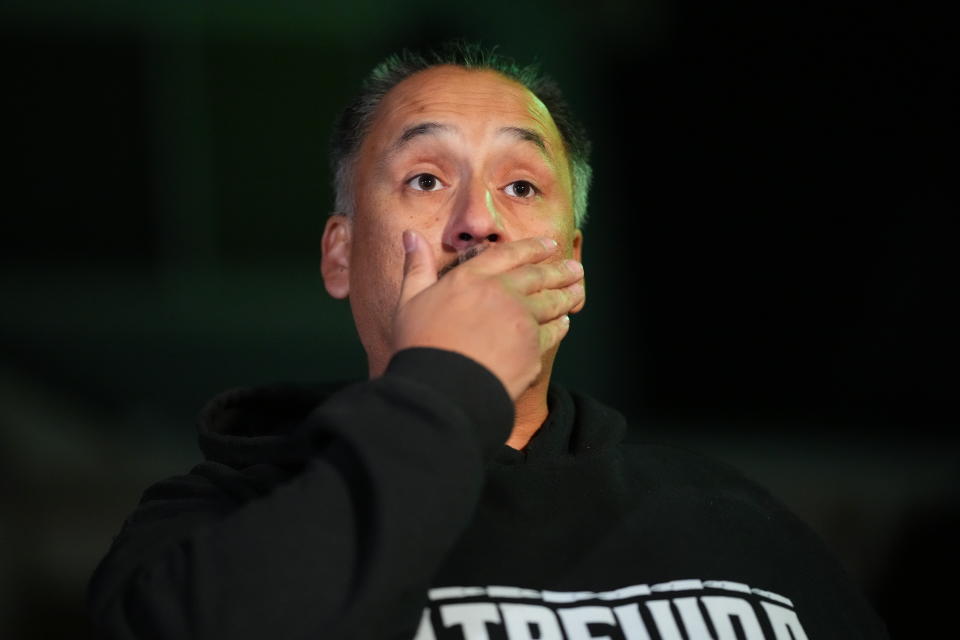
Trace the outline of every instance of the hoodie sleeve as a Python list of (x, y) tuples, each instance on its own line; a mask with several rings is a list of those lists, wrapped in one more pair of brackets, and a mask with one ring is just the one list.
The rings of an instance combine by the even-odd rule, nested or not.
[(98, 630), (107, 638), (364, 638), (412, 636), (433, 574), (472, 516), (484, 482), (484, 461), (505, 442), (513, 422), (513, 404), (497, 377), (476, 362), (453, 352), (419, 348), (397, 353), (383, 377), (346, 388), (316, 407), (290, 437), (290, 454), (301, 459), (292, 467), (264, 463), (239, 466), (207, 461), (186, 474), (149, 487), (92, 578), (88, 591), (88, 609)]

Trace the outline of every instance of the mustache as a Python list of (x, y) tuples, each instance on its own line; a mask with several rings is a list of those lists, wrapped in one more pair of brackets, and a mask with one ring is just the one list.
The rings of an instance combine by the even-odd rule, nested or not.
[(455, 259), (440, 269), (437, 275), (438, 279), (441, 278), (454, 268), (475, 257), (487, 249), (489, 245), (483, 244), (477, 244), (479, 245), (474, 245), (464, 251), (459, 253)]

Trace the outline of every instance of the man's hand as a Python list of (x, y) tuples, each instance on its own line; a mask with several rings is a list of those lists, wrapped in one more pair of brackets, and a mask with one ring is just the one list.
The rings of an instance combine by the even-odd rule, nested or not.
[(557, 260), (557, 244), (550, 239), (532, 238), (492, 246), (480, 255), (460, 265), (439, 280), (432, 251), (422, 237), (414, 231), (405, 231), (403, 240), (406, 252), (403, 283), (394, 324), (394, 351), (416, 346), (440, 348), (461, 353), (484, 365), (498, 377), (514, 400), (531, 385), (542, 369), (541, 356), (560, 342), (569, 329), (569, 313), (584, 301), (583, 267), (574, 260)]

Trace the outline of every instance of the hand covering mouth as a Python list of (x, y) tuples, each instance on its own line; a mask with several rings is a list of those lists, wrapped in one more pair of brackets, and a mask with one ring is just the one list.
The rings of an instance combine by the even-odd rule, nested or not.
[(487, 244), (476, 244), (463, 251), (459, 252), (456, 258), (448, 264), (441, 268), (438, 272), (437, 277), (440, 279), (455, 267), (475, 257), (491, 246)]

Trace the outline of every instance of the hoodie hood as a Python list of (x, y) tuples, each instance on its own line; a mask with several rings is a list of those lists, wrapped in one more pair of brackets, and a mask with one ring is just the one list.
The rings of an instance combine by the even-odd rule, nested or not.
[(212, 399), (201, 412), (198, 425), (199, 445), (206, 459), (238, 468), (265, 462), (291, 464), (303, 462), (303, 455), (291, 448), (291, 435), (308, 417), (313, 410), (338, 390), (345, 387), (347, 383), (324, 383), (314, 385), (286, 384), (234, 389), (220, 394)]
[[(217, 396), (202, 410), (198, 426), (200, 447), (207, 459), (239, 468), (265, 462), (280, 464), (301, 464), (304, 456), (295, 446), (292, 435), (318, 406), (349, 383), (324, 383), (314, 385), (286, 384), (230, 390)], [(626, 422), (622, 414), (584, 395), (571, 392), (556, 384), (551, 384), (548, 393), (549, 416), (524, 450), (519, 451), (504, 445), (496, 452), (494, 463), (510, 465), (598, 455), (619, 444), (626, 433)]]

